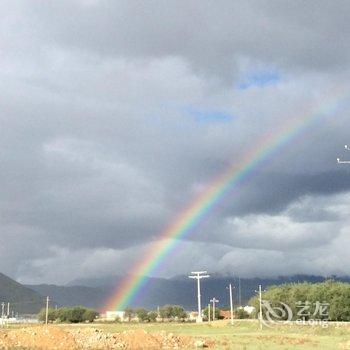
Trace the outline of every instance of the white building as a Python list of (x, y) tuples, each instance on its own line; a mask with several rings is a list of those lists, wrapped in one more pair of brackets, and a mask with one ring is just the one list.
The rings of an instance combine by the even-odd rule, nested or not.
[(243, 307), (244, 311), (248, 313), (248, 314), (252, 314), (255, 310), (255, 307), (247, 305), (248, 306), (245, 306)]
[(121, 321), (125, 321), (125, 312), (123, 311), (107, 311), (106, 314), (106, 320), (109, 321), (116, 321), (114, 320), (119, 319)]

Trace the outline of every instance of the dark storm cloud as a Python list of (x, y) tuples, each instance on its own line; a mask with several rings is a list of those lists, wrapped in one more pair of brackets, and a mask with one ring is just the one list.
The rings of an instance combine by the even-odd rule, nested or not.
[[(85, 275), (122, 273), (134, 259), (145, 251), (169, 222), (213, 180), (229, 166), (241, 160), (265, 135), (275, 135), (282, 126), (297, 115), (304, 116), (307, 104), (319, 105), (332, 98), (333, 89), (340, 86), (347, 92), (349, 49), (347, 38), (350, 26), (346, 19), (350, 6), (348, 2), (250, 1), (199, 1), (147, 2), (78, 0), (74, 1), (6, 1), (1, 3), (0, 60), (0, 179), (1, 185), (0, 212), (2, 270), (25, 281), (65, 281)], [(303, 272), (298, 252), (305, 244), (324, 252), (335, 249), (342, 257), (347, 223), (344, 209), (350, 184), (348, 167), (338, 167), (335, 161), (349, 140), (347, 128), (349, 104), (344, 101), (320, 122), (316, 122), (294, 141), (278, 151), (265, 166), (254, 169), (250, 180), (241, 188), (227, 196), (187, 240), (171, 273), (177, 274), (192, 265), (198, 267), (219, 261), (223, 272), (238, 261), (244, 249), (255, 255), (268, 254), (279, 263), (284, 256), (295, 261), (285, 272)], [(248, 275), (259, 270), (254, 258), (241, 270)], [(322, 270), (322, 265), (312, 253), (307, 259), (315, 263), (315, 271)], [(331, 260), (329, 270), (340, 271), (342, 266)], [(282, 242), (278, 230), (286, 237)], [(278, 273), (271, 265), (270, 273)], [(109, 266), (118, 266), (118, 272)]]
[[(228, 216), (233, 212), (237, 215), (244, 215), (248, 213), (267, 213), (269, 214), (278, 213), (285, 209), (291, 202), (296, 201), (301, 197), (308, 195), (324, 195), (343, 192), (350, 191), (350, 183), (349, 172), (338, 171), (322, 172), (315, 174), (306, 174), (264, 173), (253, 180), (255, 181), (244, 188), (239, 196), (239, 203), (235, 202), (235, 198), (228, 198), (225, 203)], [(309, 211), (303, 213), (299, 213), (300, 217), (306, 217), (311, 215)], [(317, 221), (322, 221), (323, 217), (319, 217)]]

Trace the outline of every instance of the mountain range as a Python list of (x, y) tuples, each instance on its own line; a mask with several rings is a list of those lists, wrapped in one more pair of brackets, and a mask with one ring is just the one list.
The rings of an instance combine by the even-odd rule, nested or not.
[(7, 304), (10, 303), (10, 316), (14, 311), (14, 314), (30, 314), (37, 313), (44, 305), (44, 297), (39, 293), (15, 281), (4, 274), (0, 273), (0, 304), (4, 302), (4, 310), (7, 314)]
[[(122, 280), (120, 276), (110, 276), (92, 279), (81, 279), (72, 281), (65, 286), (45, 285), (33, 285), (27, 286), (42, 295), (50, 295), (57, 304), (70, 306), (79, 304), (100, 310), (104, 309), (108, 300), (113, 296), (113, 291), (115, 291)], [(208, 304), (210, 299), (214, 297), (219, 300), (219, 306), (224, 307), (229, 307), (229, 293), (227, 288), (230, 282), (234, 285), (234, 305), (240, 304), (245, 305), (256, 292), (260, 283), (265, 290), (268, 286), (286, 283), (308, 282), (315, 283), (324, 281), (325, 277), (318, 276), (300, 275), (272, 278), (236, 278), (214, 275), (207, 279), (203, 279), (201, 283), (202, 305)], [(130, 307), (144, 307), (150, 309), (155, 309), (159, 306), (167, 304), (177, 304), (182, 305), (187, 309), (196, 309), (197, 301), (197, 287), (195, 281), (185, 276), (178, 276), (170, 279), (158, 278), (146, 278), (146, 281), (137, 298), (131, 303)], [(333, 279), (350, 282), (350, 277), (345, 277), (339, 278), (332, 275)]]
[[(107, 301), (113, 297), (113, 293), (123, 280), (120, 276), (112, 276), (75, 280), (63, 286), (49, 284), (31, 285), (23, 285), (0, 273), (0, 302), (10, 302), (12, 310), (19, 314), (37, 313), (44, 305), (45, 297), (50, 295), (51, 306), (68, 306), (81, 305), (99, 310), (103, 310), (106, 306)], [(208, 304), (210, 299), (214, 297), (219, 300), (219, 307), (229, 307), (229, 295), (227, 287), (231, 282), (234, 286), (234, 305), (246, 305), (261, 283), (263, 290), (272, 285), (279, 285), (285, 283), (309, 282), (313, 283), (325, 281), (325, 277), (318, 276), (300, 275), (272, 278), (235, 278), (215, 275), (201, 281), (202, 305)], [(136, 299), (131, 303), (130, 307), (142, 307), (153, 309), (166, 304), (177, 304), (182, 305), (189, 310), (196, 309), (197, 301), (197, 287), (195, 281), (185, 276), (178, 276), (170, 279), (158, 278), (146, 278), (144, 285)], [(331, 278), (350, 283), (350, 278), (332, 276)]]

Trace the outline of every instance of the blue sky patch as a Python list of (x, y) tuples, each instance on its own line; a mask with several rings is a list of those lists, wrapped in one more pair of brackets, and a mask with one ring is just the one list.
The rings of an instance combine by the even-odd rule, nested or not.
[(191, 118), (197, 122), (204, 123), (211, 123), (224, 122), (228, 122), (230, 121), (235, 117), (231, 114), (223, 111), (212, 109), (208, 110), (192, 108), (193, 107), (189, 108), (186, 108), (186, 112)]
[(281, 81), (281, 76), (278, 72), (274, 71), (265, 70), (263, 71), (257, 71), (247, 75), (237, 83), (237, 88), (243, 90), (247, 89), (251, 87), (263, 87), (272, 85), (277, 83)]

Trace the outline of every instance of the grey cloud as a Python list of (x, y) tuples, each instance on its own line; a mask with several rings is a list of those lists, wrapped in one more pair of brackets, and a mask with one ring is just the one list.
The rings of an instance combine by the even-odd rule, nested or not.
[[(113, 274), (124, 273), (126, 266), (120, 261), (129, 254), (134, 258), (158, 238), (160, 232), (229, 165), (237, 163), (267, 135), (275, 135), (281, 127), (297, 116), (305, 116), (305, 106), (330, 100), (335, 86), (343, 85), (347, 91), (347, 45), (343, 36), (349, 28), (343, 19), (348, 6), (344, 1), (332, 6), (325, 2), (303, 4), (296, 2), (200, 2), (152, 2), (136, 5), (131, 2), (87, 1), (33, 2), (10, 1), (2, 3), (0, 41), (3, 54), (0, 59), (0, 182), (0, 231), (4, 244), (1, 251), (3, 271), (26, 282), (47, 280), (63, 282), (87, 274), (107, 274), (111, 272), (101, 257), (106, 253), (106, 261), (116, 263), (117, 269)], [(175, 262), (167, 272), (176, 274), (191, 266), (199, 267), (222, 259), (222, 269), (234, 262), (231, 251), (266, 252), (269, 238), (276, 261), (286, 256), (291, 259), (289, 272), (303, 270), (294, 251), (307, 243), (322, 250), (322, 241), (330, 250), (341, 251), (341, 244), (336, 245), (346, 225), (339, 203), (347, 200), (338, 196), (349, 191), (349, 169), (335, 163), (349, 137), (347, 129), (349, 106), (344, 102), (326, 118), (314, 123), (293, 142), (281, 148), (264, 164), (253, 171), (245, 185), (227, 195), (201, 224), (182, 242), (187, 248), (171, 258)], [(232, 79), (276, 66), (282, 68), (281, 78), (269, 85), (253, 85), (244, 90), (237, 89)], [(233, 115), (228, 121), (213, 120), (199, 121), (188, 114), (192, 110)], [(282, 244), (277, 242), (267, 227), (271, 224), (290, 226), (294, 231), (283, 230), (288, 239)], [(245, 236), (235, 237), (227, 226), (228, 220), (238, 220), (247, 225)], [(334, 200), (334, 209), (313, 203), (320, 196)], [(260, 218), (267, 228), (265, 232), (258, 232), (249, 218)], [(253, 273), (257, 263), (253, 258), (244, 271)], [(310, 198), (310, 205), (297, 206), (307, 194)], [(329, 270), (339, 271), (339, 264), (330, 260)], [(303, 226), (310, 230), (308, 240), (303, 241)], [(46, 266), (56, 267), (51, 278), (45, 271)], [(70, 271), (71, 264), (79, 265), (76, 271)], [(286, 218), (283, 224), (278, 221), (281, 215)], [(327, 234), (333, 231), (334, 240)]]
[[(262, 173), (255, 178), (253, 182), (249, 182), (239, 195), (238, 201), (233, 197), (227, 199), (224, 208), (228, 214), (234, 212), (238, 214), (265, 212), (263, 213), (278, 213), (285, 209), (290, 203), (306, 195), (312, 195), (316, 196), (321, 195), (339, 193), (350, 190), (349, 173), (340, 170), (326, 172), (297, 174), (277, 173), (270, 172)], [(305, 212), (305, 207), (303, 214), (294, 209), (289, 215), (300, 218), (312, 215), (309, 210)], [(317, 220), (323, 220), (320, 216)], [(305, 157), (303, 161), (307, 162)]]
[(154, 1), (136, 4), (128, 1), (100, 1), (87, 5), (84, 1), (34, 2), (27, 5), (26, 11), (33, 20), (29, 22), (35, 33), (50, 45), (56, 45), (75, 50), (91, 51), (101, 55), (127, 56), (133, 59), (139, 57), (160, 57), (177, 56), (185, 58), (195, 71), (223, 78), (237, 71), (237, 66), (246, 61), (261, 62), (282, 67), (288, 70), (292, 67), (310, 70), (338, 70), (347, 66), (350, 51), (347, 38), (350, 28), (347, 18), (350, 10), (348, 2), (339, 0), (331, 3), (327, 1), (291, 1), (282, 3), (278, 1), (247, 1), (243, 2), (221, 1), (172, 1), (165, 3), (161, 1)]

